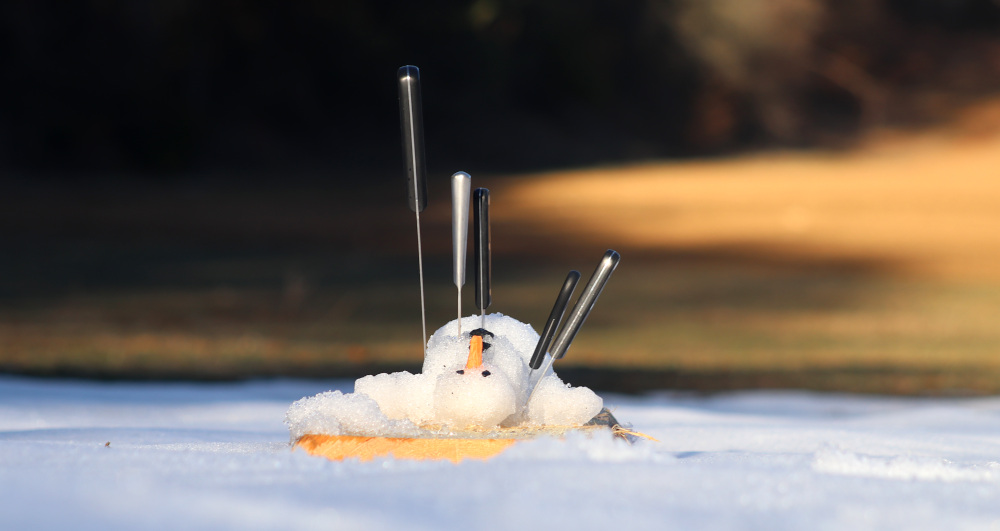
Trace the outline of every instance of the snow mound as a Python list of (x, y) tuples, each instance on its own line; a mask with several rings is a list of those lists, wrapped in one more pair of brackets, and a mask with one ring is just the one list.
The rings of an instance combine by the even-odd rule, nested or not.
[(344, 394), (340, 391), (329, 391), (295, 401), (286, 412), (286, 422), (290, 427), (292, 439), (296, 440), (307, 433), (329, 433), (359, 435), (369, 433), (392, 433), (398, 436), (415, 436), (419, 430), (410, 420), (391, 420), (383, 414), (375, 400), (366, 395), (356, 393)]
[(540, 424), (547, 425), (562, 425), (567, 426), (578, 425), (586, 422), (602, 410), (603, 400), (586, 387), (573, 388), (554, 375), (541, 380), (538, 388), (527, 405), (527, 417)]

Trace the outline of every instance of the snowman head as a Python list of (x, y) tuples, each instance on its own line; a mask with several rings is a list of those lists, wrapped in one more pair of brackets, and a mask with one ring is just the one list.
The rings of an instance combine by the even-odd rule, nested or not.
[(434, 406), (435, 420), (459, 429), (473, 427), (487, 428), (495, 427), (515, 412), (515, 393), (510, 383), (502, 373), (483, 363), (482, 353), (484, 348), (483, 337), (479, 335), (472, 335), (470, 339), (469, 355), (465, 366), (442, 374), (437, 380), (434, 393)]

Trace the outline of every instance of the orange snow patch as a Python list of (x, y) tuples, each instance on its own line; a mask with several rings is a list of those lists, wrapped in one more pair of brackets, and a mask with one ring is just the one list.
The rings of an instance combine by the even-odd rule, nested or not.
[(453, 438), (397, 438), (354, 436), (336, 436), (316, 434), (306, 434), (294, 444), (309, 454), (339, 461), (351, 458), (358, 458), (362, 461), (369, 461), (377, 457), (393, 457), (398, 459), (439, 460), (446, 459), (456, 463), (466, 459), (476, 459), (485, 460), (498, 454), (516, 442), (516, 439), (475, 439)]

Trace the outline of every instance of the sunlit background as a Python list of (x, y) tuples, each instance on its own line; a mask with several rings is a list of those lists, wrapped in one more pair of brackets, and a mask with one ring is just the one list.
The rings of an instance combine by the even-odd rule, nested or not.
[[(492, 192), (494, 310), (541, 327), (569, 268), (588, 276), (608, 247), (623, 255), (616, 272), (559, 370), (568, 382), (614, 390), (786, 387), (896, 393), (980, 393), (1000, 391), (1000, 7), (996, 0), (594, 0), (421, 2), (303, 1), (290, 3), (154, 1), (128, 4), (82, 0), (65, 5), (9, 0), (0, 10), (0, 372), (114, 378), (235, 378), (273, 376), (353, 376), (379, 370), (420, 369), (421, 339), (415, 224), (407, 205), (395, 81), (400, 65), (421, 67), (430, 193), (423, 219), (428, 333), (454, 318), (448, 176), (461, 169)], [(474, 313), (470, 283), (466, 286), (464, 314)]]

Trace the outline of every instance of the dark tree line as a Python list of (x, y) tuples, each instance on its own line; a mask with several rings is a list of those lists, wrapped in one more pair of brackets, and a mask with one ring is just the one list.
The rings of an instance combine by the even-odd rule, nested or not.
[(135, 172), (157, 173), (395, 168), (399, 162), (394, 76), (399, 65), (415, 64), (422, 67), (430, 165), (435, 166), (516, 169), (722, 152), (764, 145), (804, 146), (848, 141), (869, 126), (937, 118), (950, 106), (1000, 89), (1000, 4), (991, 0), (504, 0), (424, 1), (300, 0), (296, 2), (160, 0), (142, 2), (9, 0), (0, 6), (0, 168), (22, 173)]

